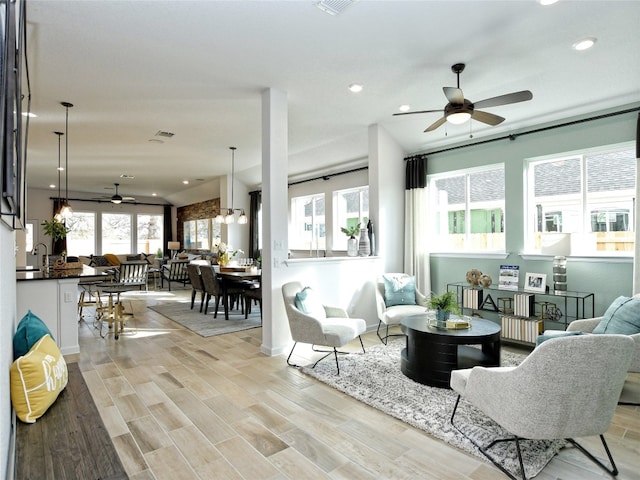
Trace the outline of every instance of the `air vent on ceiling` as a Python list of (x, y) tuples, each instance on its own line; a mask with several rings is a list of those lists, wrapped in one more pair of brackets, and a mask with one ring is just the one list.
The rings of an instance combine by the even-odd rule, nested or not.
[(356, 1), (354, 0), (321, 0), (316, 3), (317, 7), (323, 11), (331, 15), (337, 15), (341, 13), (349, 6)]
[(123, 178), (130, 179), (134, 179), (135, 177), (136, 176), (125, 174), (121, 174), (120, 177)]
[(169, 138), (170, 138), (174, 136), (174, 133), (166, 131), (162, 131), (160, 130), (154, 135), (157, 136)]

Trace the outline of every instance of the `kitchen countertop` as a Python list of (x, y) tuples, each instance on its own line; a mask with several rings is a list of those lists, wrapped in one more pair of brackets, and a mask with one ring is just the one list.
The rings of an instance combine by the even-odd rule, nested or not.
[(19, 281), (42, 280), (57, 280), (67, 278), (78, 278), (82, 280), (90, 278), (104, 278), (108, 277), (108, 274), (99, 271), (92, 267), (85, 265), (80, 269), (65, 269), (57, 270), (49, 269), (47, 272), (28, 267), (20, 267), (16, 269), (16, 280)]

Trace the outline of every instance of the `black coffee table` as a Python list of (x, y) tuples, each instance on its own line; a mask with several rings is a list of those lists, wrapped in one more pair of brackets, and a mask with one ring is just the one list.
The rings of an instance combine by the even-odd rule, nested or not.
[[(429, 325), (430, 314), (420, 314), (407, 317), (401, 321), (401, 328), (406, 337), (406, 348), (401, 351), (401, 370), (406, 376), (419, 383), (442, 388), (450, 388), (450, 378), (452, 370), (472, 367), (477, 365), (490, 366), (500, 366), (500, 325), (491, 321), (475, 317), (471, 318), (471, 327), (467, 329), (442, 329), (433, 327)], [(480, 349), (468, 345), (481, 345)]]

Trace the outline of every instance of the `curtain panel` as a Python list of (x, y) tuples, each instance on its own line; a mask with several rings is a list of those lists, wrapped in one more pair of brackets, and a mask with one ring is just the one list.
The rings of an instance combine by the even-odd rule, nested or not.
[(423, 293), (428, 295), (431, 291), (430, 272), (430, 259), (427, 244), (427, 231), (428, 201), (426, 172), (427, 168), (427, 157), (421, 156), (406, 160), (405, 193), (405, 244), (404, 267), (405, 273), (416, 277), (416, 287)]
[(259, 212), (261, 208), (261, 191), (254, 191), (250, 193), (249, 229), (249, 250), (251, 258), (258, 259), (261, 255), (259, 243), (259, 235), (260, 229), (259, 216)]
[(640, 186), (638, 180), (638, 172), (640, 172), (640, 112), (638, 115), (636, 129), (636, 190), (635, 213), (635, 241), (633, 267), (633, 287), (632, 294), (640, 293), (640, 225), (638, 222), (638, 217), (640, 214), (640, 202), (637, 201), (640, 199)]

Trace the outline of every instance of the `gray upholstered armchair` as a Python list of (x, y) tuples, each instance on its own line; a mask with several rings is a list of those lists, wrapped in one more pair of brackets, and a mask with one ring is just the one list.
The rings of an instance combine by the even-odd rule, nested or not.
[[(289, 361), (298, 342), (312, 344), (315, 351), (328, 353), (313, 364), (313, 368), (323, 359), (333, 353), (335, 357), (338, 375), (340, 371), (338, 360), (338, 353), (343, 353), (336, 349), (358, 338), (364, 353), (365, 350), (360, 335), (366, 331), (366, 323), (363, 319), (349, 318), (347, 312), (342, 308), (323, 305), (316, 299), (312, 302), (310, 294), (307, 298), (307, 305), (298, 305), (308, 311), (304, 312), (296, 305), (296, 294), (301, 295), (311, 290), (303, 288), (302, 284), (298, 281), (283, 284), (282, 291), (285, 307), (288, 318), (291, 334), (294, 344), (287, 359), (287, 364), (291, 366), (298, 366)], [(315, 350), (315, 345), (331, 347), (333, 350)]]
[[(619, 402), (624, 405), (640, 405), (640, 385), (636, 382), (626, 380)], [(603, 317), (595, 317), (595, 318), (575, 320), (568, 325), (566, 332), (578, 332), (591, 333), (599, 324)], [(635, 342), (635, 351), (628, 371), (634, 373), (640, 373), (640, 333), (636, 333), (628, 336)], [(543, 332), (547, 336), (553, 335), (555, 331), (550, 330)], [(635, 295), (633, 299), (640, 299), (640, 295)]]
[[(387, 344), (388, 336), (404, 336), (401, 334), (389, 335), (389, 325), (399, 325), (402, 319), (408, 316), (425, 313), (428, 306), (428, 298), (416, 288), (408, 301), (403, 301), (401, 296), (396, 296), (395, 301), (390, 301), (385, 291), (385, 278), (397, 277), (401, 279), (412, 278), (408, 275), (403, 273), (390, 273), (379, 276), (376, 283), (376, 305), (379, 322), (377, 330), (377, 334), (382, 343)], [(381, 336), (380, 331), (382, 324), (386, 324), (386, 331), (384, 336)]]
[[(520, 448), (521, 440), (566, 439), (602, 468), (616, 476), (617, 470), (603, 435), (609, 429), (634, 351), (634, 343), (629, 336), (602, 334), (598, 335), (578, 335), (553, 338), (542, 343), (517, 367), (476, 368), (452, 371), (450, 386), (459, 394), (451, 418), (451, 423), (464, 435), (462, 429), (454, 424), (454, 417), (461, 398), (472, 404), (510, 433), (513, 437), (497, 439), (487, 445), (476, 445), (485, 456), (511, 478), (516, 479), (500, 462), (489, 454), (488, 450), (499, 442), (515, 441), (522, 477), (526, 479)], [(584, 437), (599, 435), (611, 465), (611, 470), (574, 441), (573, 437)]]

